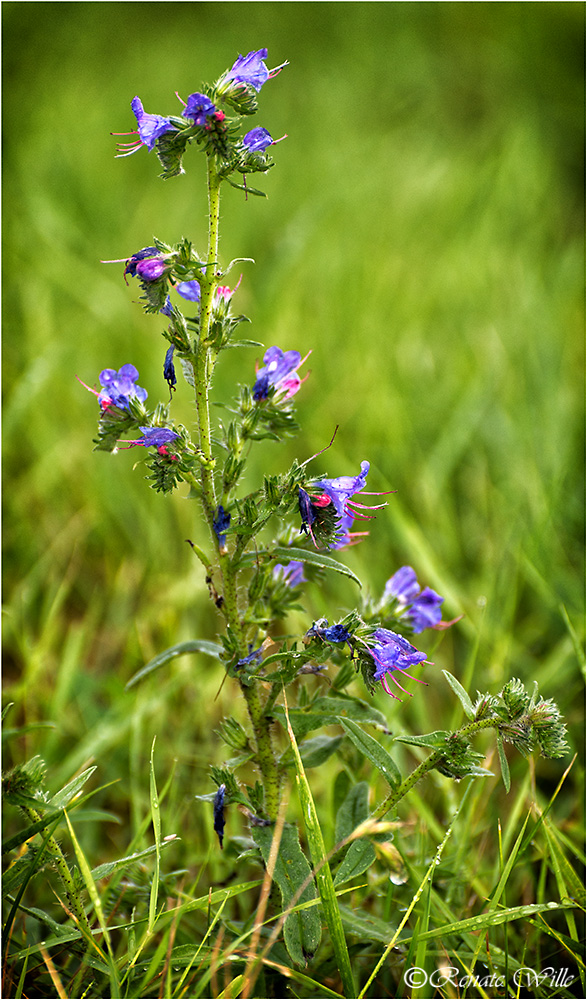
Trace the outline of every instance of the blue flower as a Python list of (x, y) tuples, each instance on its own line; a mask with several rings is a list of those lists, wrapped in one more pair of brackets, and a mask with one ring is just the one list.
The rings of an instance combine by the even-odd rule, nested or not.
[(256, 665), (260, 662), (262, 655), (262, 646), (255, 650), (252, 649), (252, 644), (249, 644), (249, 654), (236, 662), (236, 668), (247, 666), (251, 664)]
[(170, 297), (171, 296), (167, 295), (165, 302), (163, 306), (160, 310), (160, 312), (169, 318), (173, 318), (173, 308)]
[(400, 670), (406, 672), (407, 668), (422, 662), (426, 659), (426, 654), (419, 651), (403, 637), (385, 628), (377, 628), (373, 634), (372, 638), (376, 643), (368, 649), (376, 664), (374, 679), (381, 682), (386, 692), (393, 697), (397, 697), (390, 689), (388, 684), (387, 675), (391, 673), (391, 678), (397, 686), (404, 690), (393, 675), (393, 671)]
[(326, 641), (336, 643), (348, 643), (350, 648), (352, 649), (351, 643), (352, 635), (340, 622), (332, 626), (328, 626), (328, 619), (321, 619), (314, 623), (311, 628), (307, 631), (306, 636), (310, 638), (319, 638)]
[(160, 137), (170, 131), (176, 131), (176, 127), (171, 123), (170, 119), (157, 115), (148, 114), (144, 111), (142, 103), (139, 98), (135, 96), (130, 105), (137, 120), (138, 130), (127, 133), (114, 133), (120, 135), (132, 135), (138, 132), (139, 140), (131, 143), (119, 143), (116, 147), (121, 151), (115, 154), (119, 157), (129, 156), (144, 146), (151, 152)]
[(384, 601), (391, 599), (397, 601), (399, 614), (409, 621), (415, 633), (420, 633), (426, 628), (434, 628), (439, 626), (442, 616), (441, 605), (445, 599), (428, 587), (420, 589), (415, 572), (409, 565), (399, 569), (386, 583), (384, 593)]
[(160, 448), (168, 444), (180, 436), (177, 432), (167, 428), (151, 427), (140, 427), (143, 436), (139, 439), (127, 443), (134, 445), (140, 445), (146, 447), (155, 447)]
[(293, 350), (285, 352), (275, 345), (267, 350), (263, 358), (264, 367), (257, 371), (257, 378), (253, 388), (253, 399), (258, 402), (268, 398), (270, 389), (274, 390), (273, 397), (281, 395), (285, 401), (297, 393), (303, 381), (297, 374), (297, 370), (307, 358), (308, 354), (302, 360), (300, 352)]
[(199, 93), (193, 93), (188, 98), (187, 103), (182, 113), (184, 118), (192, 119), (194, 125), (203, 126), (206, 124), (206, 120), (218, 111), (212, 101), (206, 95)]
[(273, 144), (273, 140), (268, 130), (263, 127), (256, 127), (248, 132), (243, 139), (244, 144), (248, 147), (251, 152), (258, 152), (263, 153), (267, 147)]
[(136, 384), (139, 377), (138, 371), (133, 364), (124, 364), (119, 371), (112, 369), (104, 369), (100, 374), (99, 378), (102, 389), (98, 396), (99, 404), (103, 410), (113, 405), (121, 409), (129, 409), (129, 399), (135, 398), (141, 402), (145, 401), (148, 395), (147, 391)]
[(223, 838), (225, 825), (224, 814), (224, 805), (226, 788), (225, 784), (221, 784), (216, 793), (213, 802), (214, 830), (217, 833), (219, 840), (221, 850), (223, 846)]
[(163, 369), (164, 378), (167, 382), (170, 388), (173, 389), (177, 382), (173, 360), (173, 356), (175, 348), (175, 345), (171, 345), (166, 352), (164, 363), (164, 371)]
[(267, 58), (268, 51), (265, 47), (259, 50), (250, 52), (245, 56), (240, 55), (228, 72), (227, 79), (250, 86), (256, 91), (259, 92), (264, 83), (268, 80), (270, 75), (268, 70), (263, 61)]
[(286, 585), (293, 588), (307, 581), (304, 575), (304, 563), (296, 560), (291, 560), (286, 567), (281, 564), (276, 564), (273, 569), (273, 575), (276, 576), (282, 575), (283, 580)]
[(213, 519), (213, 528), (218, 540), (220, 550), (222, 553), (226, 552), (226, 532), (230, 524), (231, 517), (230, 513), (226, 512), (221, 504), (219, 505)]
[(178, 284), (176, 287), (177, 292), (184, 298), (190, 301), (200, 303), (200, 286), (198, 281), (194, 279), (195, 280), (184, 281)]

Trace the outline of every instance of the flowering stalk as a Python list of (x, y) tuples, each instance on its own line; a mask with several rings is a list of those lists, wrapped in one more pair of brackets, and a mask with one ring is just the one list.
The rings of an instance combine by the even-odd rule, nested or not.
[[(238, 571), (233, 560), (221, 543), (214, 522), (217, 506), (214, 482), (209, 403), (208, 394), (217, 352), (208, 345), (215, 292), (218, 285), (218, 257), (221, 179), (216, 170), (213, 153), (207, 155), (209, 216), (207, 260), (203, 279), (200, 283), (201, 294), (200, 303), (199, 342), (194, 364), (195, 393), (198, 419), (199, 445), (203, 458), (200, 473), (203, 506), (212, 535), (217, 544), (222, 582), (222, 608), (227, 624), (235, 637), (237, 651), (242, 659), (246, 653), (246, 643), (237, 593)], [(256, 742), (258, 762), (263, 778), (265, 794), (265, 811), (273, 819), (278, 815), (280, 782), (277, 762), (272, 742), (269, 719), (265, 713), (258, 687), (255, 683), (247, 685), (240, 679), (240, 686), (246, 702)]]
[[(138, 97), (132, 103), (139, 138), (121, 146), (121, 157), (145, 148), (159, 158), (165, 179), (183, 174), (183, 156), (189, 145), (199, 146), (207, 161), (208, 231), (205, 255), (199, 256), (186, 238), (172, 247), (157, 239), (125, 260), (124, 276), (138, 279), (145, 312), (166, 316), (164, 372), (170, 398), (149, 411), (136, 367), (128, 363), (100, 372), (101, 390), (92, 389), (100, 408), (97, 449), (108, 451), (140, 446), (147, 452), (152, 488), (167, 494), (184, 481), (201, 500), (213, 547), (213, 555), (190, 543), (203, 566), (209, 594), (225, 622), (220, 656), (231, 679), (238, 682), (251, 720), (248, 732), (233, 718), (224, 719), (219, 735), (237, 753), (222, 767), (211, 768), (218, 792), (203, 797), (213, 804), (214, 829), (223, 848), (226, 810), (238, 805), (266, 862), (274, 834), (262, 828), (273, 826), (279, 814), (282, 772), (291, 762), (286, 753), (277, 758), (272, 726), (283, 718), (284, 707), (277, 704), (286, 684), (295, 683), (301, 691), (298, 703), (289, 705), (293, 733), (297, 722), (302, 737), (323, 725), (337, 724), (394, 787), (371, 817), (379, 821), (434, 767), (451, 778), (487, 774), (468, 740), (483, 729), (496, 728), (498, 754), (505, 786), (509, 789), (509, 769), (502, 742), (508, 740), (525, 755), (536, 746), (546, 757), (562, 756), (568, 750), (556, 705), (526, 692), (520, 681), (510, 681), (498, 696), (482, 695), (474, 706), (457, 679), (445, 673), (469, 720), (460, 730), (396, 739), (433, 751), (403, 782), (393, 758), (354, 721), (386, 726), (384, 715), (345, 691), (357, 672), (371, 695), (380, 686), (393, 700), (412, 693), (404, 686), (428, 659), (409, 639), (427, 630), (446, 630), (459, 619), (442, 620), (443, 597), (427, 586), (420, 588), (414, 568), (403, 565), (387, 582), (381, 599), (364, 598), (361, 608), (332, 623), (321, 617), (297, 637), (272, 638), (274, 627), (299, 605), (303, 584), (321, 582), (324, 571), (337, 571), (360, 582), (333, 554), (366, 538), (368, 531), (352, 531), (356, 523), (371, 520), (386, 503), (362, 502), (362, 498), (385, 495), (366, 489), (371, 464), (365, 459), (333, 478), (309, 474), (305, 467), (333, 444), (279, 475), (264, 475), (262, 485), (244, 497), (237, 493), (251, 444), (264, 440), (279, 441), (298, 431), (292, 400), (308, 376), (297, 374), (308, 358), (292, 344), (267, 346), (249, 381), (222, 411), (231, 415), (212, 429), (209, 398), (215, 366), (222, 348), (259, 346), (257, 342), (233, 340), (236, 327), (247, 318), (232, 312), (233, 289), (219, 283), (226, 277), (219, 265), (220, 189), (224, 180), (247, 196), (263, 194), (246, 183), (250, 173), (266, 173), (273, 164), (267, 151), (277, 142), (262, 125), (244, 132), (243, 121), (257, 110), (257, 93), (283, 67), (267, 70), (265, 48), (243, 55), (214, 83), (189, 96), (179, 117), (146, 114)], [(285, 878), (279, 884), (286, 909), (291, 899), (292, 871), (302, 887), (313, 880), (295, 831), (286, 827), (278, 850)], [(301, 966), (320, 941), (320, 915), (308, 909), (300, 932), (286, 918), (284, 937), (289, 953)], [(170, 406), (177, 383), (174, 362), (179, 361), (196, 398), (196, 441), (186, 428), (171, 421)], [(302, 675), (319, 675), (329, 665), (340, 668), (327, 695), (303, 686)], [(253, 760), (263, 780), (243, 787), (235, 777), (235, 769)], [(300, 744), (300, 756), (334, 752), (335, 740), (318, 745), (311, 739)], [(195, 315), (184, 317), (170, 293), (197, 305)], [(281, 528), (266, 530), (270, 521), (281, 521)], [(160, 666), (170, 657), (156, 657)], [(166, 652), (177, 656), (180, 646)]]

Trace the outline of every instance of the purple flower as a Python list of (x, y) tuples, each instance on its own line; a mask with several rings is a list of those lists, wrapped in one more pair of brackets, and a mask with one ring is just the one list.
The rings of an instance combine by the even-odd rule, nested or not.
[(309, 355), (308, 353), (303, 360), (300, 353), (294, 350), (284, 352), (276, 345), (267, 350), (263, 358), (264, 367), (257, 371), (257, 377), (253, 390), (253, 398), (256, 402), (268, 399), (270, 388), (274, 389), (273, 397), (282, 395), (284, 400), (291, 398), (300, 388), (302, 381), (297, 374), (297, 369), (302, 365)]
[(220, 552), (226, 552), (226, 531), (230, 525), (231, 515), (225, 511), (222, 505), (219, 505), (213, 519), (213, 528), (219, 543)]
[(135, 398), (141, 402), (144, 402), (148, 394), (146, 390), (136, 384), (139, 377), (138, 371), (133, 364), (124, 364), (119, 371), (112, 369), (104, 369), (100, 374), (99, 378), (102, 389), (98, 396), (98, 400), (102, 410), (114, 405), (121, 409), (129, 409), (129, 398)]
[(307, 581), (304, 575), (304, 563), (296, 560), (291, 560), (286, 567), (279, 563), (274, 566), (273, 573), (274, 576), (282, 575), (284, 583), (288, 586), (293, 588)]
[(142, 260), (136, 264), (135, 271), (136, 275), (145, 282), (153, 282), (158, 280), (167, 272), (167, 266), (165, 262), (161, 257)]
[(417, 596), (420, 590), (415, 571), (409, 566), (404, 566), (397, 571), (386, 583), (384, 593), (384, 599), (395, 599), (398, 603), (406, 605), (413, 601)]
[(156, 142), (161, 136), (170, 131), (176, 131), (176, 127), (172, 125), (170, 119), (157, 115), (148, 114), (144, 112), (143, 105), (139, 98), (135, 96), (130, 105), (137, 120), (138, 130), (127, 133), (114, 133), (118, 135), (129, 135), (138, 134), (140, 140), (129, 143), (120, 143), (116, 146), (120, 151), (116, 155), (121, 158), (130, 155), (145, 145), (150, 152), (154, 147)]
[(444, 599), (430, 588), (426, 587), (420, 591), (415, 572), (409, 565), (401, 568), (387, 581), (384, 592), (384, 600), (393, 600), (397, 601), (399, 613), (411, 623), (414, 633), (420, 633), (426, 628), (439, 626), (442, 616), (441, 605)]
[(166, 352), (164, 363), (164, 371), (163, 369), (164, 378), (167, 382), (170, 388), (173, 389), (177, 382), (175, 370), (173, 362), (173, 356), (175, 348), (175, 345), (171, 345)]
[(403, 637), (385, 628), (377, 628), (372, 637), (376, 644), (368, 649), (376, 664), (374, 679), (380, 680), (386, 692), (393, 697), (397, 697), (390, 689), (388, 684), (387, 675), (392, 674), (391, 678), (397, 686), (404, 690), (392, 673), (396, 670), (406, 672), (407, 668), (422, 662), (426, 659), (426, 654), (419, 651)]
[(263, 153), (267, 147), (273, 144), (273, 140), (268, 130), (263, 127), (256, 127), (248, 132), (244, 137), (243, 142), (248, 147), (251, 152), (258, 152)]
[(207, 118), (213, 116), (217, 110), (214, 104), (206, 95), (199, 93), (193, 93), (188, 98), (187, 103), (182, 113), (184, 118), (193, 119), (194, 125), (205, 126)]
[(195, 280), (184, 281), (178, 284), (176, 287), (177, 292), (184, 298), (190, 301), (200, 303), (200, 286), (198, 281), (194, 279)]
[(128, 442), (129, 445), (138, 445), (146, 447), (157, 447), (158, 449), (168, 444), (179, 437), (178, 433), (168, 428), (150, 427), (139, 427), (143, 435), (140, 439)]
[[(128, 274), (132, 276), (136, 276), (139, 263), (147, 259), (155, 258), (161, 260), (158, 249), (155, 247), (145, 247), (126, 260), (126, 266), (124, 272), (124, 277)], [(110, 261), (104, 262), (109, 263)]]
[(268, 51), (265, 47), (259, 50), (250, 52), (245, 56), (240, 55), (228, 72), (227, 79), (250, 86), (258, 92), (264, 84), (268, 80), (270, 75), (263, 61), (267, 58)]
[[(350, 498), (363, 492), (370, 466), (369, 461), (362, 461), (361, 470), (357, 476), (344, 476), (333, 479), (327, 479), (316, 482), (315, 486), (322, 489), (324, 494), (331, 498), (339, 517), (338, 536), (331, 547), (337, 549), (357, 543), (369, 532), (350, 532), (355, 517), (363, 519), (368, 519), (374, 515), (362, 513), (367, 509), (381, 509), (385, 504), (375, 505), (371, 508)], [(375, 495), (385, 495), (379, 492)]]

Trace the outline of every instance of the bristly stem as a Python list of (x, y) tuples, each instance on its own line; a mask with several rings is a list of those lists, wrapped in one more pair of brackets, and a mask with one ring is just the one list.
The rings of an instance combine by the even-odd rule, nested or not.
[[(383, 802), (377, 807), (370, 818), (378, 820), (398, 804), (405, 795), (428, 773), (435, 768), (446, 755), (446, 750), (443, 746), (436, 749), (409, 774), (400, 785), (393, 789)], [(490, 728), (498, 728), (498, 721), (494, 718), (469, 723), (454, 734), (466, 738), (482, 730)]]
[[(236, 637), (242, 658), (247, 654), (247, 639), (238, 605), (237, 570), (229, 556), (220, 550), (213, 523), (217, 508), (217, 500), (215, 491), (209, 401), (208, 397), (216, 353), (210, 343), (210, 330), (216, 289), (219, 283), (218, 259), (221, 179), (217, 173), (213, 155), (208, 155), (208, 198), (209, 210), (208, 245), (205, 274), (200, 284), (200, 307), (199, 340), (194, 362), (194, 376), (201, 461), (200, 483), (205, 514), (218, 553), (222, 578), (222, 609), (227, 623)], [(280, 777), (271, 735), (271, 722), (265, 713), (258, 687), (240, 684), (246, 702), (255, 738), (258, 762), (263, 779), (265, 794), (265, 809), (270, 818), (275, 819), (278, 811), (280, 792)]]
[[(92, 930), (77, 888), (60, 846), (54, 836), (50, 835), (47, 839), (47, 847), (56, 871), (60, 879), (73, 915), (79, 923), (81, 932), (90, 940), (92, 936)], [(21, 809), (32, 823), (40, 822), (41, 814), (30, 806), (21, 805)]]

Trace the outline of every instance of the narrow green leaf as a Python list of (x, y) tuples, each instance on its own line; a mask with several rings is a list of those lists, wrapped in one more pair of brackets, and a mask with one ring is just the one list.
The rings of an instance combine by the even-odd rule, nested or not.
[(159, 654), (151, 660), (135, 674), (126, 684), (126, 689), (130, 688), (142, 680), (148, 675), (178, 656), (184, 655), (189, 653), (200, 652), (218, 659), (223, 651), (222, 646), (209, 641), (196, 639), (183, 642), (171, 647)]
[(380, 743), (353, 721), (349, 719), (340, 719), (341, 724), (354, 744), (359, 750), (384, 776), (393, 789), (401, 783), (401, 775), (398, 768), (393, 759), (387, 751)]
[(60, 810), (46, 815), (41, 819), (29, 825), (2, 843), (2, 854), (5, 854), (15, 849), (30, 839), (34, 835), (53, 823), (57, 825), (56, 821), (60, 821), (63, 817), (63, 812)]
[(509, 793), (511, 786), (511, 779), (509, 766), (503, 743), (503, 739), (498, 729), (496, 732), (496, 741), (502, 777), (506, 793)]
[[(113, 996), (120, 995), (120, 985), (116, 963), (114, 959), (109, 929), (105, 917), (100, 897), (88, 863), (75, 834), (66, 811), (64, 814), (80, 870), (84, 883), (94, 907), (95, 912), (107, 946), (108, 954), (108, 965), (111, 987)], [(101, 957), (105, 957), (100, 948), (95, 944), (96, 949)]]
[(154, 752), (156, 737), (154, 737), (152, 745), (150, 763), (150, 798), (152, 822), (153, 826), (155, 842), (155, 863), (151, 887), (149, 909), (149, 916), (148, 931), (152, 933), (156, 918), (157, 902), (159, 883), (161, 837), (161, 821), (154, 766)]
[[(120, 869), (124, 869), (152, 855), (157, 849), (155, 844), (143, 850), (119, 859), (115, 861), (105, 863), (92, 869), (92, 875), (95, 881), (98, 881), (109, 876), (113, 872)], [(176, 838), (162, 841), (160, 845), (162, 849), (175, 842)]]
[(454, 692), (459, 699), (466, 715), (470, 720), (474, 720), (475, 716), (475, 709), (468, 694), (457, 679), (447, 670), (443, 670), (444, 675)]
[[(317, 899), (316, 888), (309, 864), (300, 846), (297, 829), (289, 824), (285, 824), (283, 831), (273, 876), (280, 890), (284, 909), (288, 907), (295, 896), (297, 904)], [(313, 955), (320, 944), (321, 932), (321, 923), (317, 907), (303, 912), (291, 912), (284, 923), (284, 937), (287, 949), (292, 960), (302, 966), (306, 965), (307, 958)], [(273, 839), (273, 828), (256, 827), (252, 829), (251, 836), (260, 849), (266, 864), (268, 861)], [(298, 896), (300, 888), (306, 886)]]
[(330, 934), (335, 960), (341, 976), (345, 997), (355, 998), (357, 994), (345, 935), (340, 916), (336, 894), (313, 798), (309, 787), (293, 730), (288, 721), (288, 731), (296, 762), (298, 788), (302, 813), (317, 884)]
[(324, 555), (320, 552), (316, 552), (300, 548), (284, 546), (278, 546), (271, 550), (271, 555), (281, 562), (291, 560), (300, 561), (334, 571), (349, 577), (361, 587), (362, 585), (358, 577), (346, 566), (331, 557)]
[(450, 734), (446, 731), (437, 731), (420, 736), (403, 735), (399, 735), (394, 738), (399, 742), (411, 745), (422, 746), (428, 748), (439, 748), (444, 746), (446, 738)]
[(66, 785), (49, 800), (48, 805), (56, 809), (61, 809), (66, 807), (79, 792), (83, 786), (97, 768), (93, 766), (84, 771), (70, 782)]

